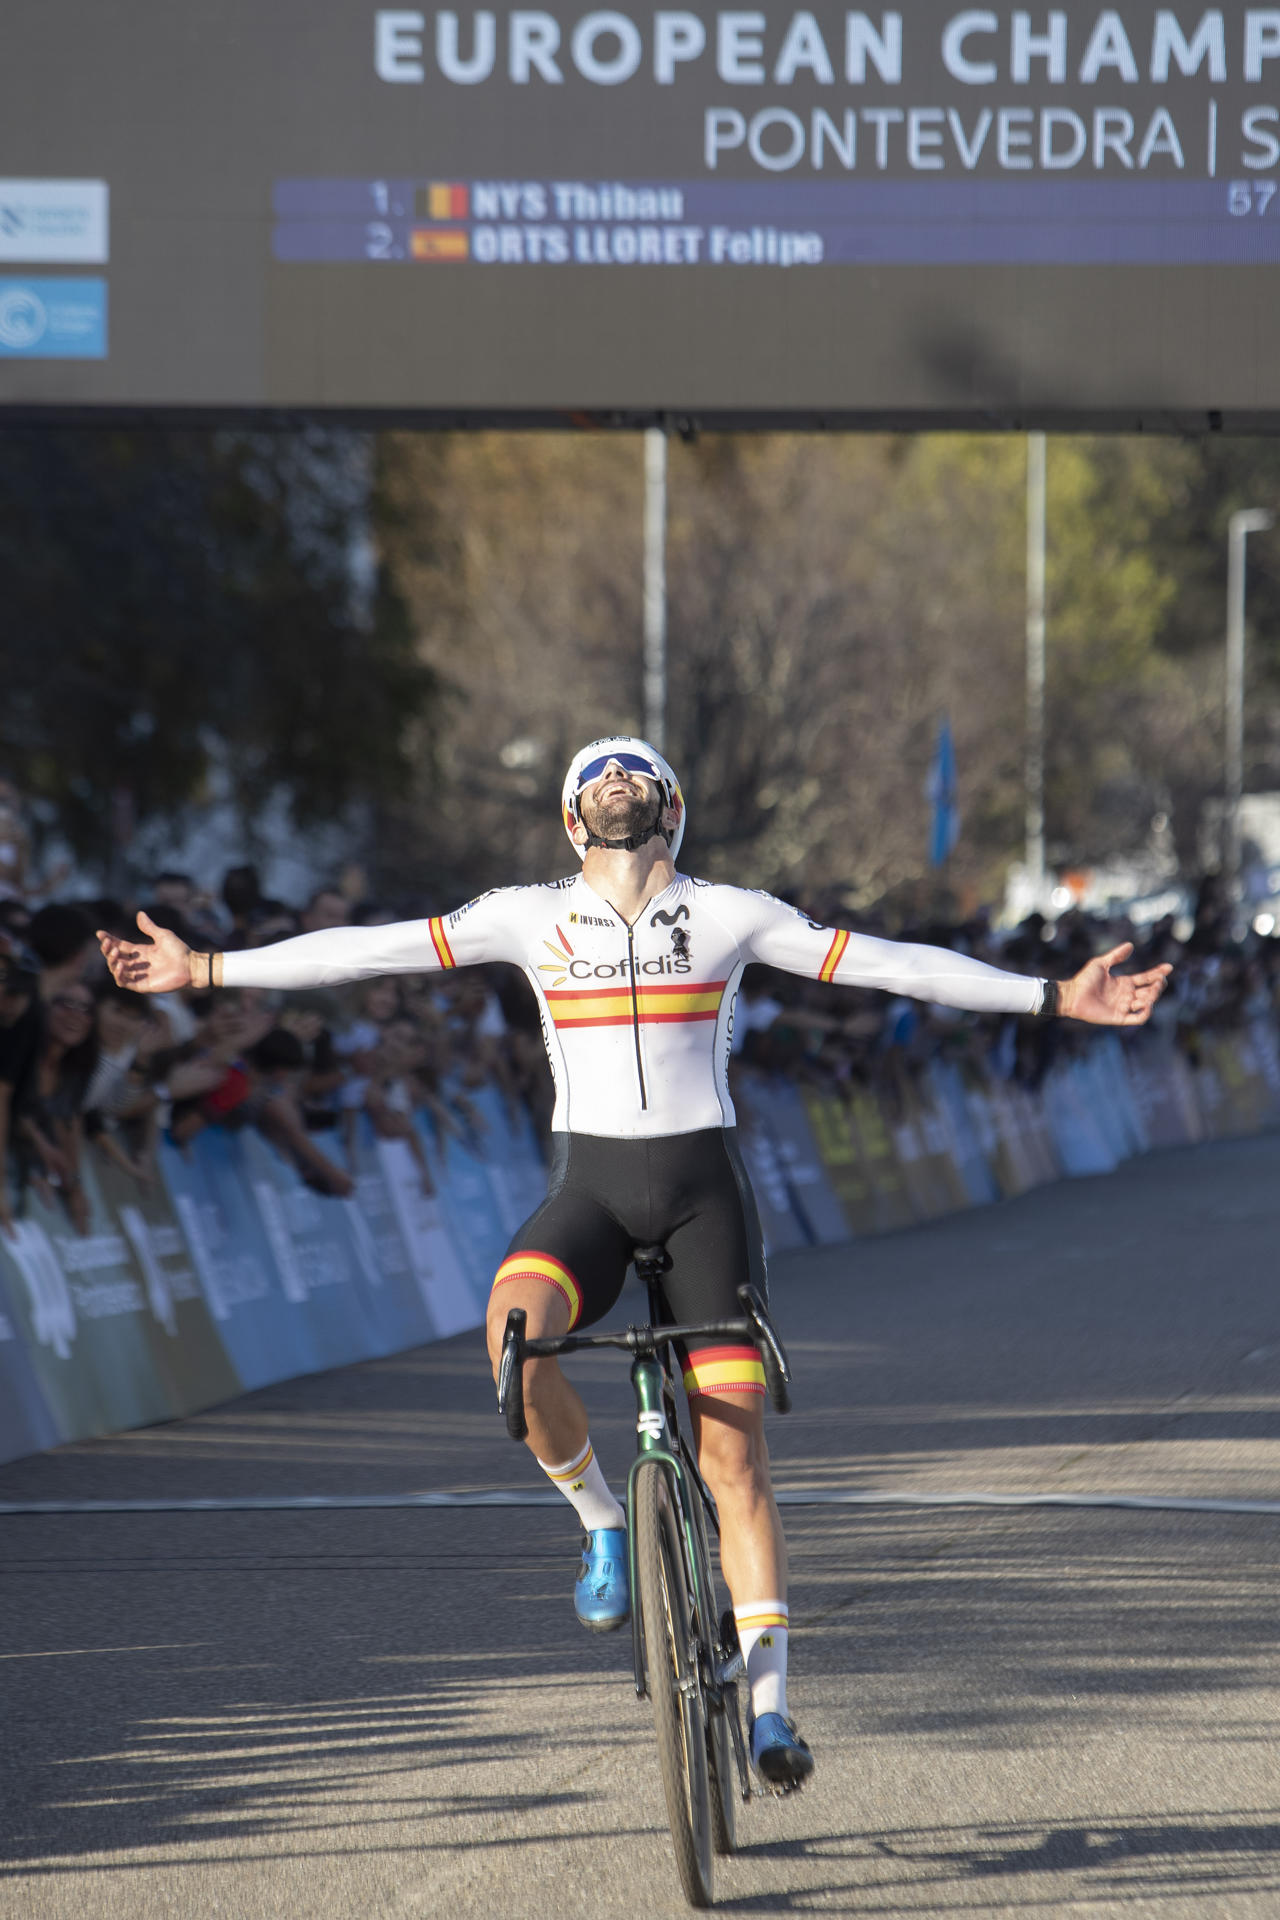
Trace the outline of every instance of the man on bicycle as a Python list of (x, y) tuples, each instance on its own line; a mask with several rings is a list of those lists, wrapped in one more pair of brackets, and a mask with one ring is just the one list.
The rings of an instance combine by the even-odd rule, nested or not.
[[(1137, 1025), (1148, 1019), (1169, 967), (1124, 977), (1111, 972), (1132, 950), (1121, 946), (1062, 984), (1011, 974), (943, 949), (899, 944), (820, 925), (770, 895), (688, 878), (674, 867), (685, 824), (684, 796), (667, 761), (643, 740), (618, 736), (590, 743), (573, 759), (563, 788), (563, 822), (583, 870), (559, 882), (494, 890), (447, 916), (386, 926), (326, 928), (261, 949), (201, 955), (139, 915), (151, 947), (99, 935), (115, 979), (144, 992), (213, 985), (300, 989), (373, 976), (503, 960), (521, 966), (536, 992), (556, 1093), (548, 1197), (516, 1233), (495, 1278), (488, 1317), (488, 1347), (496, 1371), (508, 1309), (524, 1308), (530, 1339), (590, 1326), (614, 1306), (636, 1247), (663, 1243), (672, 1262), (662, 1287), (674, 1323), (738, 1317), (737, 1287), (747, 1278), (765, 1291), (761, 1229), (739, 1152), (727, 1079), (734, 1006), (743, 968), (754, 959), (810, 978), (876, 988), (973, 1011), (1064, 1014), (1098, 1024)], [(775, 1787), (796, 1787), (812, 1772), (812, 1756), (787, 1711), (787, 1553), (771, 1485), (763, 1422), (764, 1376), (756, 1347), (693, 1346), (682, 1361), (700, 1467), (720, 1510), (721, 1558), (747, 1667), (752, 1764)], [(596, 1631), (620, 1627), (630, 1615), (624, 1514), (592, 1451), (584, 1405), (553, 1358), (526, 1364), (527, 1442), (543, 1469), (576, 1509), (585, 1533), (574, 1599), (579, 1620)]]

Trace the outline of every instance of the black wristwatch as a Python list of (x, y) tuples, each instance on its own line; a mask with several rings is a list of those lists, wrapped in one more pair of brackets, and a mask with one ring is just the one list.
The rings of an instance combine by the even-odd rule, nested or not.
[(1058, 981), (1047, 979), (1043, 983), (1043, 990), (1040, 1004), (1034, 1014), (1034, 1018), (1045, 1019), (1054, 1017), (1059, 1013), (1060, 1001), (1060, 989)]

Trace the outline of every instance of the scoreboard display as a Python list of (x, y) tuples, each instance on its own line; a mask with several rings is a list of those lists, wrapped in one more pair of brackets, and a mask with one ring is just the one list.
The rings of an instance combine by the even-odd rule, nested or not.
[(695, 6), (392, 8), (339, 0), (5, 0), (0, 89), (0, 407), (6, 415), (304, 411), (454, 422), (582, 417), (630, 423), (662, 414), (723, 421), (1257, 426), (1280, 425), (1280, 6), (1173, 4), (957, 6), (954, 0), (901, 0), (897, 7)]

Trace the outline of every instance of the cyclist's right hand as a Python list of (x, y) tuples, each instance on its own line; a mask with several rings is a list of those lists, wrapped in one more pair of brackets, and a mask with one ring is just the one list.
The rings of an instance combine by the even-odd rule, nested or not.
[(138, 992), (153, 993), (171, 992), (194, 984), (191, 974), (192, 951), (174, 932), (156, 926), (145, 912), (138, 911), (137, 926), (152, 941), (151, 946), (132, 943), (101, 930), (96, 933), (104, 956), (117, 984)]

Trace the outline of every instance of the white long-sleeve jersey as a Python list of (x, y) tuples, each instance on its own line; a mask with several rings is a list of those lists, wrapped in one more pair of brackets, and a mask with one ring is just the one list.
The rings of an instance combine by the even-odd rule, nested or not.
[(902, 944), (820, 925), (771, 895), (679, 876), (629, 924), (580, 874), (555, 883), (493, 890), (444, 917), (380, 926), (325, 929), (263, 948), (225, 954), (222, 977), (227, 987), (307, 988), (403, 972), (429, 972), (500, 960), (520, 966), (535, 989), (556, 1092), (553, 1129), (624, 1138), (648, 1138), (736, 1124), (727, 1078), (735, 999), (744, 967), (753, 960), (812, 979), (873, 988), (973, 1011), (1027, 1013), (1039, 1007), (1044, 983), (932, 946)]

